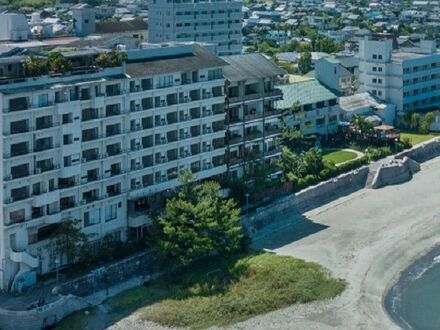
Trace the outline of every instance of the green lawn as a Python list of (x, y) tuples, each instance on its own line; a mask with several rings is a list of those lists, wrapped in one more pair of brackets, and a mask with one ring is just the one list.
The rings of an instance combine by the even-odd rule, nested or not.
[(400, 139), (402, 140), (406, 138), (409, 139), (410, 143), (413, 145), (419, 144), (431, 139), (439, 135), (440, 134), (432, 132), (428, 134), (424, 134), (414, 131), (408, 131), (402, 130), (400, 133)]
[(342, 150), (327, 150), (329, 151), (324, 151), (322, 152), (324, 160), (331, 161), (335, 164), (338, 164), (346, 162), (354, 159), (358, 156), (355, 152)]
[[(191, 268), (191, 272), (181, 272), (170, 279), (163, 278), (154, 282), (148, 287), (135, 287), (107, 300), (105, 304), (112, 309), (108, 317), (114, 321), (135, 311), (141, 320), (148, 320), (167, 326), (196, 328), (221, 327), (297, 303), (303, 303), (335, 297), (343, 291), (346, 285), (344, 280), (332, 278), (327, 270), (317, 264), (289, 257), (263, 253), (226, 259), (215, 258), (209, 264), (197, 265)], [(75, 314), (85, 317), (84, 312), (78, 312), (60, 323), (61, 327), (76, 326), (72, 319), (79, 325), (85, 324)], [(91, 327), (92, 321), (86, 328)]]

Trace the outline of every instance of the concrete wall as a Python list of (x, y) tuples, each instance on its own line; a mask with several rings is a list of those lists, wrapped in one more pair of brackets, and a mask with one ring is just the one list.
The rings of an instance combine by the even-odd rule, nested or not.
[(37, 330), (49, 327), (60, 321), (66, 316), (75, 311), (86, 308), (88, 304), (84, 299), (71, 295), (62, 297), (53, 303), (27, 311), (12, 311), (0, 309), (0, 329), (5, 330), (14, 330), (18, 329), (23, 330)]
[(394, 156), (397, 159), (403, 159), (404, 157), (408, 157), (418, 162), (424, 162), (434, 158), (440, 156), (440, 139), (436, 138), (436, 139), (431, 140), (424, 143), (416, 146), (408, 150), (406, 150)]
[(415, 161), (407, 157), (404, 157), (403, 160), (399, 159), (396, 159), (387, 164), (382, 164), (375, 174), (371, 187), (374, 189), (380, 188), (389, 185), (399, 184), (407, 181), (411, 179), (413, 174), (414, 173), (420, 170), (420, 165)]
[(271, 205), (263, 208), (258, 209), (253, 213), (243, 217), (243, 224), (251, 233), (269, 224), (282, 219), (289, 213), (295, 212), (302, 213), (315, 208), (352, 193), (365, 187), (369, 172), (368, 166), (364, 166), (356, 170), (346, 173), (334, 178), (303, 190), (293, 195), (283, 198)]

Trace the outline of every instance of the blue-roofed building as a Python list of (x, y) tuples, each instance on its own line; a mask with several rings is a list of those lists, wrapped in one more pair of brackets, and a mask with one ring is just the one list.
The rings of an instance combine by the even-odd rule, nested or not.
[(301, 77), (301, 79), (293, 80), (291, 78), (291, 83), (277, 86), (277, 88), (281, 89), (283, 94), (283, 99), (275, 102), (275, 108), (284, 112), (283, 120), (286, 125), (292, 127), (302, 130), (304, 134), (318, 134), (324, 136), (337, 132), (340, 114), (340, 110), (338, 96), (328, 89), (315, 79)]

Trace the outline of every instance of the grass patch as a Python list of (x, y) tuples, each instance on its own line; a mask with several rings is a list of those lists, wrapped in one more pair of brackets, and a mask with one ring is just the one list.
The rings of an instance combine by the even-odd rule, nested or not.
[(69, 315), (65, 318), (60, 323), (56, 325), (56, 330), (63, 330), (82, 329), (86, 329), (87, 327), (88, 322), (87, 322), (89, 318), (93, 318), (96, 314), (96, 309), (94, 308), (89, 308), (82, 310)]
[(400, 134), (400, 138), (401, 140), (405, 139), (409, 139), (410, 143), (413, 145), (419, 144), (438, 136), (440, 135), (437, 133), (432, 132), (427, 134), (423, 134), (419, 132), (415, 131), (401, 130)]
[(141, 308), (140, 312), (141, 318), (168, 326), (177, 326), (195, 328), (206, 328), (212, 326), (223, 326), (294, 304), (335, 297), (345, 289), (345, 281), (331, 278), (328, 272), (319, 265), (294, 258), (261, 253), (263, 254), (232, 258), (225, 260), (215, 259), (208, 263), (197, 265), (188, 272), (183, 273), (169, 281), (162, 279), (152, 284), (149, 288), (141, 287), (134, 288), (108, 300), (107, 304), (112, 308), (112, 312), (127, 312)]
[(355, 152), (342, 150), (328, 150), (322, 152), (323, 158), (324, 160), (331, 161), (335, 164), (338, 164), (346, 162), (352, 160), (356, 159), (357, 155)]
[(290, 257), (261, 253), (243, 256), (237, 256), (226, 259), (222, 258), (214, 258), (192, 266), (189, 270), (170, 276), (165, 276), (155, 281), (148, 286), (141, 286), (130, 289), (108, 299), (105, 303), (110, 309), (109, 314), (92, 316), (99, 311), (95, 307), (88, 316), (82, 311), (74, 313), (61, 322), (55, 329), (94, 329), (97, 324), (107, 326), (136, 311), (140, 319), (155, 322), (162, 325), (174, 327), (186, 327), (196, 329), (217, 326), (221, 327), (297, 303), (303, 303), (335, 297), (345, 289), (346, 284), (344, 280), (332, 278), (327, 270), (317, 264)]

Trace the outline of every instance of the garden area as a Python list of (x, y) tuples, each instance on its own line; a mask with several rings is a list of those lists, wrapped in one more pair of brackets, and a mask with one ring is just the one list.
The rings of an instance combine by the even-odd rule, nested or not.
[(401, 130), (400, 135), (402, 140), (403, 139), (408, 139), (409, 141), (412, 145), (416, 145), (427, 141), (435, 137), (437, 137), (440, 135), (437, 133), (431, 132), (427, 133), (423, 133), (418, 131), (410, 130)]
[(199, 329), (214, 326), (223, 327), (243, 320), (297, 303), (303, 303), (335, 297), (343, 291), (346, 285), (345, 281), (331, 277), (327, 270), (317, 264), (290, 257), (262, 253), (232, 256), (228, 258), (216, 257), (196, 263), (189, 269), (164, 276), (151, 284), (130, 289), (105, 301), (105, 306), (109, 311), (104, 317), (97, 308), (76, 312), (61, 322), (56, 329), (96, 329), (95, 319), (105, 317), (107, 324), (102, 324), (103, 328), (134, 312), (138, 321), (151, 321), (166, 326), (195, 328)]
[(356, 159), (357, 157), (358, 156), (356, 152), (348, 150), (334, 149), (329, 149), (331, 150), (326, 150), (322, 152), (322, 154), (324, 161), (327, 161), (332, 162), (336, 165), (350, 161)]

